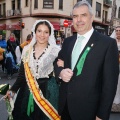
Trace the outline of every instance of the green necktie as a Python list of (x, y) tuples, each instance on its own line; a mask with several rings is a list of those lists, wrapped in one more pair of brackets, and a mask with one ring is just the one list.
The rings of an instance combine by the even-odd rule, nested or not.
[(72, 70), (73, 70), (75, 66), (81, 52), (82, 45), (82, 41), (84, 38), (84, 36), (79, 36), (77, 40), (77, 42), (73, 50), (72, 55)]

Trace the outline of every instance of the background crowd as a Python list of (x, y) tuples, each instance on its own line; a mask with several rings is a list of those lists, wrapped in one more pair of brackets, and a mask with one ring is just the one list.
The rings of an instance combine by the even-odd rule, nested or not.
[(19, 65), (21, 61), (21, 56), (22, 50), (24, 47), (25, 46), (30, 43), (31, 39), (32, 39), (32, 35), (30, 34), (27, 36), (26, 41), (24, 41), (21, 45), (20, 43), (17, 39), (14, 33), (11, 33), (8, 39), (5, 39), (1, 33), (0, 38), (0, 64), (2, 67), (3, 72), (6, 73), (6, 74), (9, 80), (10, 78), (11, 80), (11, 76), (15, 73), (18, 72), (19, 68)]

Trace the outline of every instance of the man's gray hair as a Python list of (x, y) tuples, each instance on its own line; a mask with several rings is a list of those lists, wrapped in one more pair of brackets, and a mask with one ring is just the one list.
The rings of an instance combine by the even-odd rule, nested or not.
[(120, 26), (116, 26), (115, 29), (118, 28), (120, 28)]
[(93, 15), (93, 11), (91, 6), (88, 1), (84, 0), (82, 1), (80, 1), (75, 4), (72, 11), (72, 15), (73, 15), (73, 11), (76, 7), (77, 8), (81, 6), (85, 6), (83, 5), (87, 6), (89, 11), (91, 15)]

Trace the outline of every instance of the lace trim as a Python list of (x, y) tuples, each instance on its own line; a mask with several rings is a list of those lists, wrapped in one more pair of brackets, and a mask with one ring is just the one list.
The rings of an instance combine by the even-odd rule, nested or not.
[[(34, 59), (33, 54), (33, 48), (31, 48), (31, 51), (29, 58), (30, 56), (30, 58), (28, 62), (28, 64), (32, 73), (33, 73), (33, 76), (37, 79), (47, 77), (45, 78), (49, 78), (49, 74), (53, 71), (53, 63), (55, 59), (58, 55), (59, 49), (56, 45), (49, 45), (45, 52), (40, 58), (41, 59), (36, 60)], [(30, 49), (26, 48), (23, 50), (23, 53), (22, 58), (24, 63), (27, 59), (26, 57), (28, 53), (27, 50), (30, 50)], [(37, 67), (38, 65), (38, 69), (36, 69)]]

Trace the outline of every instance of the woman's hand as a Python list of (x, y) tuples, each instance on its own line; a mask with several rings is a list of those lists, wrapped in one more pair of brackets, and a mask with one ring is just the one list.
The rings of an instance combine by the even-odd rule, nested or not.
[(60, 59), (58, 59), (57, 63), (58, 67), (64, 67), (64, 61)]
[(13, 98), (15, 93), (9, 90), (8, 90), (4, 98), (9, 98), (7, 99)]

